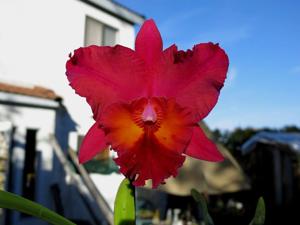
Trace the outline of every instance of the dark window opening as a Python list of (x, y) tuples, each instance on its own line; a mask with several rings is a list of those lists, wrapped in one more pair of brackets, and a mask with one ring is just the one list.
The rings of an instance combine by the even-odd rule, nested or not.
[(35, 129), (27, 129), (26, 135), (25, 152), (24, 168), (23, 173), (23, 179), (22, 192), (24, 197), (34, 201), (35, 198), (35, 193), (36, 173), (36, 167), (35, 163), (36, 159), (36, 138), (37, 130)]

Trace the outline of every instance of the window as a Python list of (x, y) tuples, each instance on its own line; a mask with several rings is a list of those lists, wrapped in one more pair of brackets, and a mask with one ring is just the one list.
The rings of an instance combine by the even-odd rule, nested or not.
[(94, 45), (101, 45), (112, 46), (116, 44), (116, 38), (117, 30), (102, 23), (92, 18), (87, 16), (86, 18), (85, 27), (85, 46)]

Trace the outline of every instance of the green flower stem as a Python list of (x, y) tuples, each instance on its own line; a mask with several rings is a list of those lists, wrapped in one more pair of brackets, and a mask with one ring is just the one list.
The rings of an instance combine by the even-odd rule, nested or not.
[(114, 225), (135, 225), (136, 216), (135, 213), (135, 188), (134, 186), (129, 179), (125, 178), (121, 183), (118, 190), (115, 201), (114, 210)]
[(56, 213), (46, 208), (41, 205), (27, 199), (11, 193), (6, 191), (0, 190), (0, 208), (3, 208), (15, 210), (19, 211), (23, 213), (31, 215), (41, 219), (54, 225), (77, 225)]

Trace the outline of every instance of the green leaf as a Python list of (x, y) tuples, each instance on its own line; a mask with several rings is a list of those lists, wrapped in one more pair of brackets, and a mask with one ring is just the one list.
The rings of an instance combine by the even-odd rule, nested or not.
[(258, 201), (254, 217), (251, 222), (250, 225), (263, 225), (265, 221), (265, 211), (266, 213), (265, 207), (265, 203), (263, 197), (260, 197)]
[(191, 192), (191, 194), (195, 201), (199, 204), (200, 208), (203, 213), (204, 219), (204, 224), (207, 225), (214, 225), (213, 221), (210, 215), (209, 214), (206, 202), (205, 197), (196, 190), (194, 189), (192, 189)]
[(3, 208), (15, 210), (34, 216), (50, 223), (50, 224), (57, 225), (74, 225), (76, 224), (72, 222), (63, 217), (56, 213), (46, 208), (41, 205), (22, 197), (6, 191), (0, 190), (0, 208)]
[(115, 202), (114, 209), (114, 225), (135, 225), (135, 191), (134, 187), (129, 180), (125, 178), (121, 183), (118, 190)]

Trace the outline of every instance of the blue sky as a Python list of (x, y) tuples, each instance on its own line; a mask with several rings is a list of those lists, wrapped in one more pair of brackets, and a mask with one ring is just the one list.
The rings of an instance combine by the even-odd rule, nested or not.
[(217, 105), (206, 120), (211, 128), (232, 129), (239, 126), (244, 127), (248, 126), (255, 127), (272, 127), (276, 128), (286, 125), (300, 125), (300, 12), (300, 1), (253, 0), (249, 1), (235, 0), (222, 1), (206, 0), (183, 1), (175, 0), (151, 0), (147, 1), (127, 0), (119, 0), (120, 3), (143, 14), (148, 18), (153, 18), (161, 32), (164, 42), (164, 48), (174, 43), (182, 49), (192, 48), (194, 44), (211, 41), (220, 43), (229, 56), (230, 62), (229, 74)]

